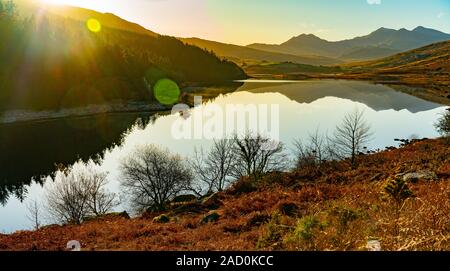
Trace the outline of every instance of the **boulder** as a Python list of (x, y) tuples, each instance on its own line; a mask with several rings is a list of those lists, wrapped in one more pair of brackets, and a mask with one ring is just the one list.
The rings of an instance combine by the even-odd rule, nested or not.
[(172, 203), (181, 203), (195, 201), (197, 200), (197, 198), (196, 196), (191, 194), (186, 194), (188, 195), (180, 195), (175, 197), (171, 202)]
[(420, 180), (436, 180), (438, 179), (437, 174), (431, 171), (419, 171), (417, 172), (402, 174), (402, 177), (405, 182), (410, 182), (414, 183)]
[(165, 214), (161, 214), (161, 215), (154, 218), (153, 217), (153, 222), (158, 223), (166, 223), (170, 222), (170, 218), (169, 216)]
[(176, 214), (185, 213), (192, 213), (196, 214), (204, 212), (205, 210), (204, 206), (200, 203), (195, 201), (196, 202), (192, 202), (178, 203), (171, 206), (172, 208), (172, 212)]
[(214, 210), (219, 209), (222, 204), (219, 193), (213, 193), (213, 194), (203, 199), (201, 203), (204, 207), (210, 210)]
[(217, 212), (211, 212), (207, 214), (202, 218), (202, 223), (210, 223), (215, 222), (219, 220), (220, 216)]
[(129, 214), (125, 211), (123, 212), (118, 212), (108, 213), (103, 215), (93, 216), (88, 216), (83, 218), (84, 223), (85, 222), (101, 220), (123, 219), (130, 219), (130, 218)]

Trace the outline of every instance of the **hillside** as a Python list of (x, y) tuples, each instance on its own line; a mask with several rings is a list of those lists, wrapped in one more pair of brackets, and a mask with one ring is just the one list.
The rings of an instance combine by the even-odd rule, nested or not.
[(311, 34), (303, 34), (292, 38), (286, 42), (278, 45), (270, 44), (253, 44), (247, 46), (251, 48), (273, 52), (297, 55), (317, 55), (340, 59), (346, 61), (374, 59), (413, 49), (437, 42), (445, 41), (450, 39), (450, 34), (445, 33), (432, 29), (425, 28), (420, 26), (410, 31), (405, 29), (398, 30), (381, 28), (365, 36), (359, 37), (352, 39), (333, 42), (328, 41)]
[[(448, 154), (448, 139), (417, 141), (403, 148), (360, 157), (360, 167), (350, 171), (347, 162), (329, 163), (318, 168), (308, 167), (284, 174), (276, 173), (265, 177), (256, 184), (243, 180), (232, 188), (218, 194), (201, 204), (194, 201), (180, 204), (168, 213), (170, 221), (153, 221), (159, 214), (146, 214), (139, 218), (131, 219), (125, 214), (110, 215), (77, 225), (60, 226), (56, 225), (44, 227), (37, 231), (23, 231), (8, 235), (0, 234), (0, 250), (64, 250), (69, 240), (79, 240), (83, 250), (197, 250), (285, 250), (302, 251), (307, 250), (328, 251), (343, 250), (347, 251), (367, 250), (367, 241), (379, 240), (382, 250), (391, 251), (404, 250), (408, 251), (425, 250), (429, 251), (446, 250), (450, 247), (450, 226), (448, 218), (450, 207), (450, 158)], [(397, 201), (386, 193), (393, 184), (391, 180), (406, 179), (406, 176), (423, 176), (411, 179), (401, 189), (411, 191), (411, 197)], [(207, 214), (216, 214), (215, 219), (208, 222), (202, 222)], [(404, 173), (417, 173), (408, 175)]]
[[(77, 8), (66, 7), (47, 10), (43, 9), (36, 10), (33, 17), (24, 16), (20, 9), (0, 10), (2, 17), (0, 21), (0, 35), (2, 39), (0, 46), (0, 110), (25, 109), (39, 110), (83, 106), (91, 104), (102, 104), (111, 102), (144, 101), (153, 102), (152, 87), (158, 79), (167, 78), (174, 80), (181, 86), (191, 83), (203, 83), (222, 82), (246, 78), (245, 73), (234, 63), (220, 59), (213, 54), (194, 46), (187, 45), (175, 38), (157, 35), (134, 24), (125, 21), (116, 16)], [(101, 27), (95, 31), (90, 31), (86, 26), (85, 17), (93, 18)]]
[(381, 72), (389, 72), (393, 71), (400, 72), (405, 72), (420, 73), (424, 72), (428, 73), (445, 72), (450, 72), (450, 41), (447, 41), (439, 43), (433, 44), (420, 48), (402, 53), (397, 54), (377, 60), (367, 62), (353, 63), (342, 66), (344, 67), (348, 67), (353, 69), (374, 70)]
[(110, 28), (132, 32), (140, 34), (145, 34), (156, 37), (158, 34), (147, 29), (135, 23), (127, 21), (111, 13), (101, 13), (91, 10), (74, 6), (56, 5), (43, 5), (42, 1), (38, 0), (14, 0), (19, 10), (19, 16), (26, 18), (34, 15), (39, 12), (43, 12), (78, 21), (85, 22), (91, 18), (95, 18), (101, 22), (103, 26)]
[[(450, 104), (450, 41), (449, 41), (434, 44), (410, 51), (374, 61), (355, 63), (341, 66), (345, 71), (344, 78), (360, 78), (372, 80), (389, 84), (394, 84), (394, 88), (401, 90), (413, 95), (444, 104)], [(422, 89), (415, 90), (406, 88), (398, 85), (404, 85), (421, 87)]]
[(342, 63), (342, 61), (332, 58), (317, 56), (305, 56), (293, 55), (282, 53), (269, 52), (237, 45), (223, 43), (195, 38), (180, 38), (183, 42), (200, 47), (213, 52), (218, 55), (241, 64), (250, 64), (253, 62), (290, 62), (314, 65), (334, 65)]
[(355, 62), (332, 67), (325, 67), (288, 63), (282, 63), (251, 65), (242, 68), (252, 77), (265, 79), (269, 78), (298, 80), (311, 79), (321, 79), (325, 78), (334, 79), (364, 80), (387, 84), (398, 90), (423, 99), (443, 104), (450, 104), (450, 41), (446, 41), (430, 45), (420, 48), (372, 61), (359, 62)]

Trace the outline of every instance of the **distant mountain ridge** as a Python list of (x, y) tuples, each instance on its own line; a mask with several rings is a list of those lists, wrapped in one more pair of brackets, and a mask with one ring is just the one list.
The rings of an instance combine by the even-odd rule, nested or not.
[(450, 34), (419, 26), (412, 30), (402, 29), (397, 30), (385, 28), (381, 28), (365, 36), (358, 37), (351, 39), (333, 42), (325, 40), (311, 34), (302, 34), (291, 39), (279, 45), (254, 43), (247, 46), (249, 48), (272, 52), (297, 55), (317, 55), (349, 61), (354, 60), (368, 60), (383, 57), (410, 50), (438, 42), (450, 40)]
[(242, 46), (195, 38), (179, 38), (184, 42), (191, 45), (194, 45), (201, 48), (212, 51), (219, 56), (232, 60), (236, 62), (257, 61), (280, 62), (291, 62), (315, 65), (334, 65), (342, 63), (340, 60), (332, 58), (320, 56), (310, 56), (296, 55), (285, 53), (271, 52)]

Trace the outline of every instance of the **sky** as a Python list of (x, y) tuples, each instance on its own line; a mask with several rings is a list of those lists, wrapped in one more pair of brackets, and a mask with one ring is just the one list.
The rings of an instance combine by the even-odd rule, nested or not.
[(180, 37), (194, 37), (241, 45), (247, 45), (253, 43), (273, 43), (278, 44), (286, 41), (292, 37), (305, 33), (314, 34), (322, 38), (332, 41), (347, 39), (368, 34), (381, 27), (398, 29), (403, 28), (412, 29), (419, 25), (450, 33), (450, 0), (38, 0), (44, 2), (63, 3), (92, 9), (103, 12), (111, 12), (123, 18), (137, 23), (157, 33)]

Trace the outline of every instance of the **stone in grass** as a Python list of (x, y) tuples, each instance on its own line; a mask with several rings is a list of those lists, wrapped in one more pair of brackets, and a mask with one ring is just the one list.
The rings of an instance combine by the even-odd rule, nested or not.
[(217, 222), (219, 220), (220, 216), (217, 212), (209, 212), (209, 213), (205, 215), (202, 219), (202, 223), (208, 223)]
[(180, 195), (175, 197), (171, 202), (172, 203), (182, 203), (196, 201), (197, 199), (198, 198), (194, 195), (190, 194), (186, 195)]
[(423, 170), (424, 171), (412, 172), (414, 173), (399, 174), (403, 179), (406, 182), (415, 183), (419, 181), (420, 180), (436, 180), (438, 179), (437, 174), (431, 171)]
[(153, 222), (158, 223), (166, 223), (170, 222), (170, 218), (169, 216), (165, 214), (162, 214), (158, 216), (154, 218), (153, 217)]
[(219, 209), (222, 204), (221, 200), (220, 199), (219, 193), (213, 193), (213, 194), (209, 196), (202, 199), (202, 205), (208, 209), (211, 210), (215, 210)]

